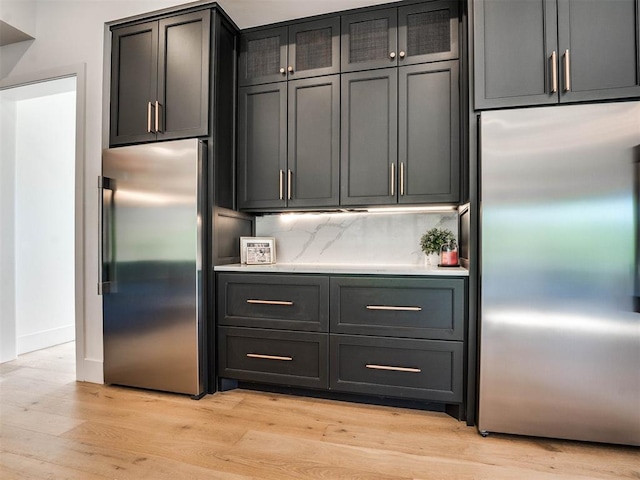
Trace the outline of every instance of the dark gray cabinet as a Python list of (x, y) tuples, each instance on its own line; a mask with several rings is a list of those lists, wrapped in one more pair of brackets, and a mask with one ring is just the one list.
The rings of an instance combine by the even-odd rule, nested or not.
[(637, 0), (618, 0), (611, 2), (572, 0), (523, 0), (515, 2), (504, 0), (474, 0), (475, 82), (475, 105), (476, 109), (586, 101), (640, 96), (640, 60), (638, 49), (639, 16)]
[(336, 207), (339, 202), (339, 175), (340, 153), (339, 145), (340, 117), (340, 87), (338, 74), (241, 88), (239, 99), (238, 192), (238, 204), (240, 209), (280, 209), (288, 207)]
[(460, 279), (436, 278), (381, 278), (361, 277), (332, 277), (330, 287), (331, 305), (330, 316), (332, 333), (445, 340), (464, 340), (465, 292), (465, 281)]
[(395, 171), (397, 155), (397, 123), (398, 119), (397, 104), (397, 68), (385, 69), (351, 73), (342, 75), (341, 144), (342, 148), (340, 205), (376, 205), (394, 203), (396, 199), (396, 176)]
[(110, 146), (149, 141), (174, 139), (208, 135), (208, 125), (211, 19), (211, 10), (203, 10), (144, 23), (113, 29), (112, 38), (111, 102), (110, 111)]
[(217, 302), (218, 308), (219, 375), (227, 379), (326, 389), (342, 392), (440, 402), (461, 405), (463, 397), (466, 296), (466, 280), (462, 278), (439, 278), (337, 275), (251, 274), (218, 272)]
[(463, 394), (463, 343), (426, 340), (387, 338), (331, 334), (329, 351), (330, 359), (329, 385), (331, 389), (345, 392), (434, 401), (446, 403), (461, 403)]
[(326, 333), (296, 332), (252, 328), (220, 327), (218, 331), (219, 335), (219, 376), (240, 380), (253, 381), (283, 385), (326, 389), (328, 385), (327, 359), (328, 355), (328, 337)]
[(297, 23), (293, 25), (247, 32), (242, 35), (241, 40), (239, 63), (239, 85), (243, 86), (334, 74), (340, 71), (339, 57), (340, 27), (339, 17), (332, 17), (319, 20)]
[(256, 208), (282, 208), (286, 206), (284, 178), (287, 160), (286, 152), (287, 116), (287, 82), (279, 82), (268, 84), (239, 88), (238, 113), (239, 122), (238, 131), (238, 205), (239, 209)]
[(342, 16), (341, 72), (348, 72), (453, 59), (458, 58), (458, 2), (442, 0), (393, 8), (366, 11)]
[(447, 202), (457, 202), (459, 198), (460, 169), (459, 132), (459, 84), (458, 61), (445, 61), (403, 67), (342, 74), (342, 116), (341, 135), (342, 155), (341, 178), (341, 205), (353, 206)]
[(636, 0), (619, 0), (607, 2), (576, 0), (558, 0), (558, 55), (559, 69), (562, 73), (559, 88), (561, 102), (594, 100), (640, 96), (640, 54), (639, 50), (640, 18), (640, 3)]
[(328, 328), (329, 306), (329, 282), (327, 278), (303, 275), (291, 276), (281, 276), (254, 274), (218, 274), (218, 325), (236, 326), (306, 331), (326, 332)]

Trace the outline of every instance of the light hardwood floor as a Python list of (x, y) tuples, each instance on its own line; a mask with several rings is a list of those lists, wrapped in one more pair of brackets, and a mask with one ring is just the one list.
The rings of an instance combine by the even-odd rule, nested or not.
[(21, 356), (18, 360), (0, 365), (0, 477), (4, 479), (226, 479), (230, 480), (347, 479), (519, 480), (574, 479), (640, 479), (640, 448), (496, 435), (483, 439), (475, 429), (440, 413), (341, 402), (241, 390), (215, 394), (196, 402), (185, 396), (75, 382), (72, 343)]

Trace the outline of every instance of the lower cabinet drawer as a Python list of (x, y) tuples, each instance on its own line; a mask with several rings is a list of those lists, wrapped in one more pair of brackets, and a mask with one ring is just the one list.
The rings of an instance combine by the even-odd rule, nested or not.
[(442, 341), (386, 338), (331, 334), (330, 339), (330, 389), (339, 391), (442, 402), (459, 403), (463, 401), (463, 343), (455, 341)]
[(320, 333), (279, 331), (253, 328), (219, 327), (218, 345), (219, 357), (218, 374), (222, 377), (240, 380), (325, 389), (328, 388), (328, 375), (327, 371), (328, 335)]

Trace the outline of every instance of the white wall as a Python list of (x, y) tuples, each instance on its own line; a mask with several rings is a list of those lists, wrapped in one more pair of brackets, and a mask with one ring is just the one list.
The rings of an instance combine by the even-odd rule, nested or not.
[(14, 247), (14, 235), (13, 231), (14, 219), (14, 192), (15, 164), (13, 160), (15, 156), (15, 145), (16, 103), (0, 95), (0, 230), (0, 363), (14, 359), (16, 355), (16, 343), (15, 304), (14, 300), (15, 296), (14, 280), (15, 276)]
[(2, 0), (0, 3), (0, 19), (17, 29), (33, 37), (36, 36), (36, 0)]
[[(0, 48), (0, 70), (1, 80), (6, 81), (35, 73), (77, 64), (86, 64), (86, 99), (84, 181), (85, 232), (84, 243), (85, 279), (84, 298), (85, 312), (84, 339), (85, 351), (80, 361), (84, 362), (84, 368), (78, 370), (79, 379), (101, 383), (102, 379), (102, 323), (101, 298), (96, 293), (96, 284), (98, 280), (98, 210), (96, 186), (97, 178), (101, 171), (101, 150), (106, 144), (106, 121), (108, 113), (108, 103), (103, 100), (103, 90), (109, 72), (104, 69), (104, 55), (110, 48), (104, 40), (110, 38), (105, 30), (105, 23), (126, 17), (184, 3), (179, 0), (38, 0), (36, 4), (36, 40)], [(241, 28), (246, 27), (248, 22), (256, 22), (256, 17), (263, 18), (265, 23), (305, 15), (386, 2), (381, 0), (352, 0), (304, 2), (300, 0), (227, 0), (219, 2)], [(4, 190), (5, 185), (0, 185), (0, 191)]]
[[(75, 336), (75, 313), (74, 226), (76, 105), (75, 78), (67, 78), (53, 81), (67, 92), (29, 98), (17, 102), (15, 186), (15, 311), (18, 355), (73, 340)], [(37, 88), (41, 85), (29, 85), (21, 89)]]

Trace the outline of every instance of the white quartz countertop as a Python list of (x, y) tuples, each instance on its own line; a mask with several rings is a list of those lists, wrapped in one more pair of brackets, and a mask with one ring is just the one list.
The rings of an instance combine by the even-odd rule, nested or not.
[(279, 263), (271, 265), (254, 265), (234, 264), (214, 266), (214, 271), (219, 272), (271, 273), (301, 273), (324, 274), (355, 274), (378, 275), (401, 275), (424, 276), (469, 276), (468, 270), (462, 267), (429, 267), (417, 265), (366, 265), (322, 264)]

